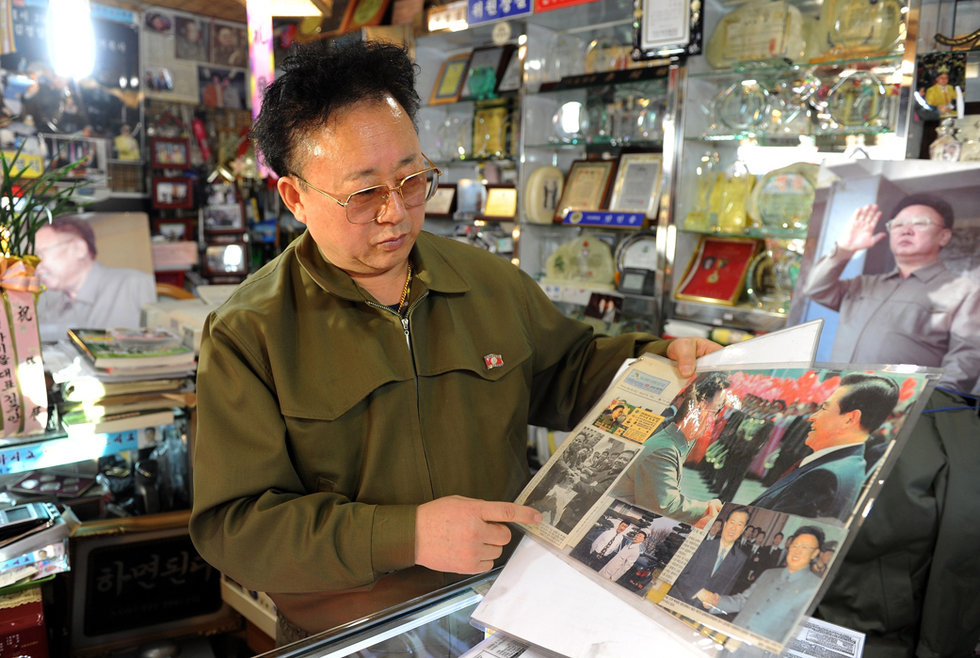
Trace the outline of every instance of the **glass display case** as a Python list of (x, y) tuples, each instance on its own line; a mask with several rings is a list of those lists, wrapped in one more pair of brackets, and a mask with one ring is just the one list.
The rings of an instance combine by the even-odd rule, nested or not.
[(375, 656), (426, 656), (431, 655), (458, 656), (485, 639), (485, 631), (470, 624), (470, 616), (492, 584), (499, 572), (499, 568), (490, 572), (471, 577), (455, 584), (365, 618), (265, 653), (262, 657), (275, 658), (321, 658), (350, 656), (354, 655), (364, 658)]
[[(915, 12), (905, 4), (843, 0), (819, 4), (775, 0), (752, 0), (740, 3), (707, 2), (705, 14), (705, 55), (689, 57), (681, 72), (681, 110), (671, 232), (667, 238), (670, 277), (666, 283), (664, 316), (752, 331), (769, 331), (784, 326), (804, 250), (809, 216), (822, 197), (819, 166), (861, 157), (888, 160), (904, 159), (908, 150), (915, 44), (906, 44), (905, 32), (914, 33)], [(732, 243), (748, 238), (756, 242), (747, 264), (723, 259), (707, 263), (745, 276), (735, 303), (692, 298), (682, 293), (701, 262), (699, 250), (707, 236)], [(718, 270), (722, 279), (730, 272)]]

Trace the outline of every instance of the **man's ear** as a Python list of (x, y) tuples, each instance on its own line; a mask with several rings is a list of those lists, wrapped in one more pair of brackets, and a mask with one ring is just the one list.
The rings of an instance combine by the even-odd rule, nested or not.
[(952, 230), (948, 228), (944, 228), (941, 232), (939, 239), (939, 243), (941, 247), (945, 247), (950, 241), (952, 236)]
[(301, 199), (299, 186), (301, 185), (300, 181), (291, 176), (285, 176), (279, 178), (277, 182), (277, 186), (280, 196), (287, 207), (296, 219), (303, 224), (307, 224), (305, 213), (305, 205)]
[(858, 409), (854, 409), (841, 415), (845, 418), (845, 422), (857, 428), (861, 426), (861, 411)]

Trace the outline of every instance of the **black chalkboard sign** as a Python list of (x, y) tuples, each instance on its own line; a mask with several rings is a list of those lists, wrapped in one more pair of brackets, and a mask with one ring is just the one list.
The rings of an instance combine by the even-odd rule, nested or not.
[(193, 547), (185, 527), (167, 529), (73, 538), (72, 575), (73, 583), (71, 633), (73, 647), (87, 647), (113, 643), (123, 639), (211, 624), (227, 622), (229, 608), (223, 604), (220, 587), (220, 573), (205, 562)]

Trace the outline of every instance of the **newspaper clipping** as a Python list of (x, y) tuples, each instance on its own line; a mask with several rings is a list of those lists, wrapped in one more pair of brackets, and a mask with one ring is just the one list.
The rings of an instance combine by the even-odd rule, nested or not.
[(580, 571), (643, 608), (656, 606), (678, 617), (727, 648), (736, 649), (744, 643), (779, 653), (816, 602), (818, 593), (860, 521), (938, 377), (938, 369), (903, 366), (827, 366), (700, 370), (695, 379), (683, 381), (669, 361), (647, 354), (623, 372), (516, 500), (542, 511), (544, 522), (523, 529), (556, 550)]

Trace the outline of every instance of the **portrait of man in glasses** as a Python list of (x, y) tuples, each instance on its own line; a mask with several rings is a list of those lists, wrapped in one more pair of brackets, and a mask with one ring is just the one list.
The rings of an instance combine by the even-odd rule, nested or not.
[[(954, 221), (953, 208), (944, 200), (929, 194), (917, 194), (903, 198), (893, 210), (883, 232), (876, 231), (883, 212), (875, 203), (859, 207), (838, 237), (830, 253), (815, 264), (807, 280), (803, 293), (819, 303), (841, 313), (830, 360), (843, 363), (906, 363), (925, 366), (941, 366), (944, 372), (939, 385), (964, 393), (977, 393), (980, 364), (980, 288), (968, 278), (948, 269), (941, 258), (941, 251), (951, 240)], [(886, 239), (895, 262), (894, 270), (880, 274), (865, 274), (849, 279), (840, 278), (852, 256)]]
[[(282, 63), (282, 74), (267, 87), (251, 138), (275, 177), (284, 206), (307, 229), (275, 258), (245, 280), (205, 324), (200, 351), (191, 536), (202, 557), (247, 588), (267, 592), (277, 605), (279, 644), (350, 622), (494, 567), (519, 537), (505, 524), (541, 522), (541, 512), (512, 502), (531, 478), (526, 448), (528, 424), (570, 430), (600, 397), (624, 359), (650, 351), (678, 360), (682, 377), (693, 375), (695, 358), (719, 347), (703, 338), (665, 341), (641, 332), (608, 337), (559, 311), (532, 277), (498, 255), (424, 230), (425, 202), (438, 183), (439, 167), (422, 152), (415, 124), (421, 98), (415, 88), (417, 67), (403, 48), (386, 42), (340, 39), (296, 45)], [(464, 620), (456, 631), (473, 633)]]

